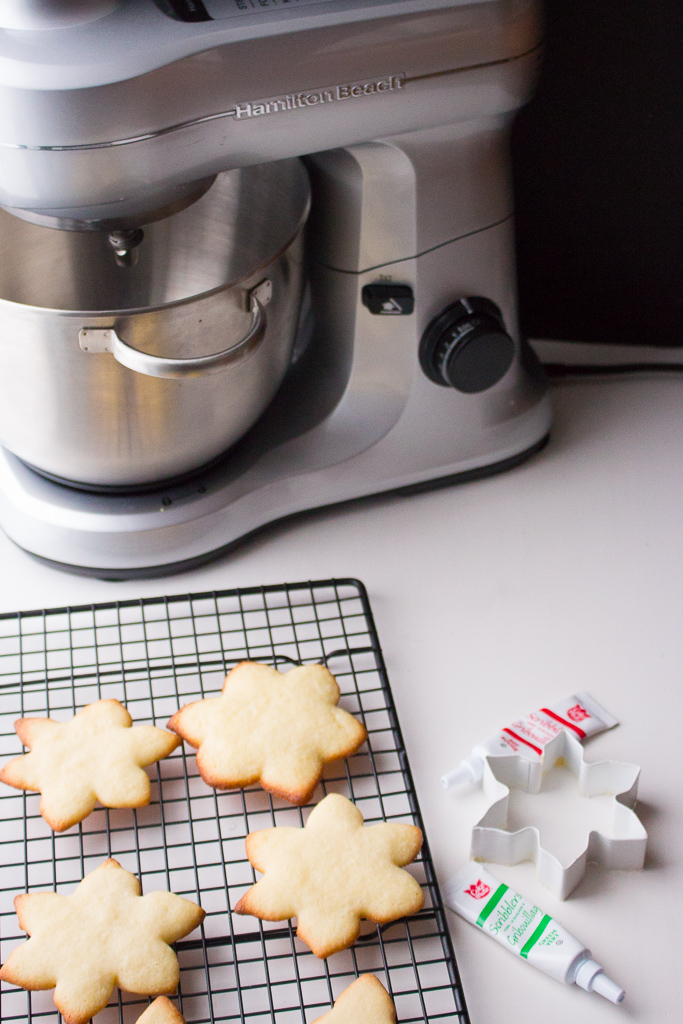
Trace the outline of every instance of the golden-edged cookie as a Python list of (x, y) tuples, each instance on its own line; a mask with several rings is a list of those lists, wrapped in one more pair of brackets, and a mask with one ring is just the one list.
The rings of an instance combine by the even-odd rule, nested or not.
[(246, 840), (247, 855), (252, 865), (265, 875), (238, 902), (235, 911), (276, 922), (297, 916), (297, 933), (318, 957), (324, 958), (353, 944), (359, 934), (361, 917), (382, 924), (419, 911), (425, 901), (419, 883), (403, 867), (416, 857), (422, 845), (422, 834), (416, 826), (388, 822), (364, 827), (362, 814), (354, 804), (339, 794), (330, 794), (312, 811), (304, 828), (278, 827), (249, 834)]
[(356, 979), (337, 999), (332, 1010), (314, 1021), (313, 1024), (395, 1024), (396, 1016), (394, 1004), (381, 982), (373, 974), (365, 974)]
[(332, 674), (321, 664), (295, 667), (283, 674), (264, 664), (246, 661), (238, 664), (226, 677), (221, 696), (186, 705), (169, 720), (168, 727), (197, 749), (197, 765), (202, 778), (215, 789), (240, 788), (259, 782), (266, 790), (295, 804), (304, 804), (310, 799), (326, 763), (349, 756), (359, 748), (367, 736), (364, 726), (351, 715), (337, 706), (341, 692)]
[(20, 925), (31, 937), (13, 950), (0, 971), (0, 979), (30, 990), (55, 989), (54, 1000), (66, 1024), (84, 1024), (107, 1004), (115, 986), (136, 994), (153, 995), (175, 992), (179, 978), (178, 960), (170, 944), (187, 935), (201, 923), (206, 914), (198, 905), (173, 893), (157, 891), (142, 896), (138, 879), (110, 858), (84, 878), (70, 896), (47, 892), (16, 896), (15, 907)]
[(185, 1019), (174, 1004), (170, 1000), (163, 995), (154, 1000), (138, 1019), (137, 1024), (186, 1024)]
[(16, 733), (31, 753), (11, 759), (0, 771), (0, 781), (16, 788), (41, 792), (40, 812), (50, 826), (60, 832), (81, 821), (91, 813), (97, 801), (110, 808), (129, 808), (145, 806), (150, 800), (150, 781), (143, 768), (168, 755), (179, 743), (178, 738), (165, 730), (146, 725), (132, 727), (132, 717), (118, 700), (99, 700), (85, 707), (68, 722), (61, 723), (48, 718), (24, 718), (15, 722)]

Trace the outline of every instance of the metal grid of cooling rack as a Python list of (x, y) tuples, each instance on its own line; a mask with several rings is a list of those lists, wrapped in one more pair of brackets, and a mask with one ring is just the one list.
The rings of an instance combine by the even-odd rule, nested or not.
[[(319, 961), (290, 927), (233, 915), (230, 910), (256, 878), (245, 854), (244, 839), (248, 832), (277, 825), (303, 825), (311, 808), (328, 792), (339, 792), (356, 801), (367, 823), (390, 819), (423, 825), (366, 592), (356, 580), (329, 581), (131, 601), (0, 616), (0, 761), (23, 752), (12, 725), (17, 717), (46, 715), (64, 721), (85, 705), (101, 698), (116, 698), (126, 705), (136, 723), (164, 724), (180, 705), (218, 693), (226, 671), (245, 658), (280, 665), (325, 661), (336, 676), (342, 691), (341, 706), (364, 721), (370, 738), (357, 755), (328, 766), (308, 808), (295, 808), (254, 786), (242, 791), (216, 792), (198, 776), (193, 750), (184, 746), (152, 768), (152, 802), (139, 810), (96, 809), (84, 822), (62, 834), (53, 834), (39, 814), (39, 796), (0, 785), (0, 951), (3, 960), (24, 937), (13, 912), (13, 897), (20, 892), (58, 889), (65, 893), (110, 855), (141, 878), (143, 891), (170, 890), (200, 903), (208, 913), (201, 930), (176, 945), (182, 975), (176, 1002), (189, 1024), (308, 1024), (329, 1010), (332, 1002), (360, 973), (374, 972), (391, 992), (400, 1024), (469, 1020), (427, 844), (412, 869), (425, 891), (425, 908), (420, 914), (380, 928), (367, 923), (358, 942), (349, 950)], [(28, 993), (3, 983), (0, 995), (1, 1021), (54, 1024), (60, 1019), (49, 992)], [(148, 1000), (117, 991), (117, 999), (97, 1016), (97, 1024), (134, 1024)]]

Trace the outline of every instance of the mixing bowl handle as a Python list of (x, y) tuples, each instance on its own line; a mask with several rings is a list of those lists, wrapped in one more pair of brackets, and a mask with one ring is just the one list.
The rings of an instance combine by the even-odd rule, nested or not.
[(252, 320), (247, 334), (239, 341), (227, 349), (210, 355), (188, 358), (175, 358), (156, 356), (141, 351), (129, 345), (118, 336), (115, 328), (84, 328), (79, 333), (79, 343), (82, 350), (91, 353), (111, 352), (120, 364), (139, 373), (160, 378), (178, 378), (203, 376), (218, 372), (241, 361), (259, 345), (265, 334), (267, 323), (266, 314), (263, 302), (253, 290), (250, 294), (250, 305)]

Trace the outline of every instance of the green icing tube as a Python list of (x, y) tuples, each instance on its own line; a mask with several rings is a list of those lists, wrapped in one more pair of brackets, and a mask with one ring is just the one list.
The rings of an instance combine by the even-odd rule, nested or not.
[(476, 862), (471, 862), (449, 882), (444, 891), (444, 900), (447, 906), (464, 919), (475, 925), (502, 945), (553, 978), (568, 985), (575, 984), (590, 992), (596, 992), (614, 1003), (623, 1002), (625, 991), (605, 975), (603, 968), (591, 958), (591, 952), (556, 921), (528, 899), (502, 883)]

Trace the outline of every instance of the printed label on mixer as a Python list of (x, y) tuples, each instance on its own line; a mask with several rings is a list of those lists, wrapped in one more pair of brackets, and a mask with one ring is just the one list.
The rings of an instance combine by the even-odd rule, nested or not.
[(399, 91), (405, 87), (405, 76), (400, 73), (364, 81), (348, 83), (287, 94), (287, 95), (239, 103), (228, 114), (238, 120), (246, 120), (271, 114), (283, 113), (294, 110), (316, 107), (337, 102)]
[(214, 19), (232, 17), (242, 14), (251, 14), (259, 12), (265, 13), (290, 11), (301, 7), (316, 6), (321, 3), (330, 2), (330, 0), (204, 0), (211, 15)]
[(283, 14), (301, 8), (331, 2), (331, 0), (153, 0), (159, 8), (174, 19), (187, 22), (192, 22), (228, 19), (250, 14), (269, 13)]

